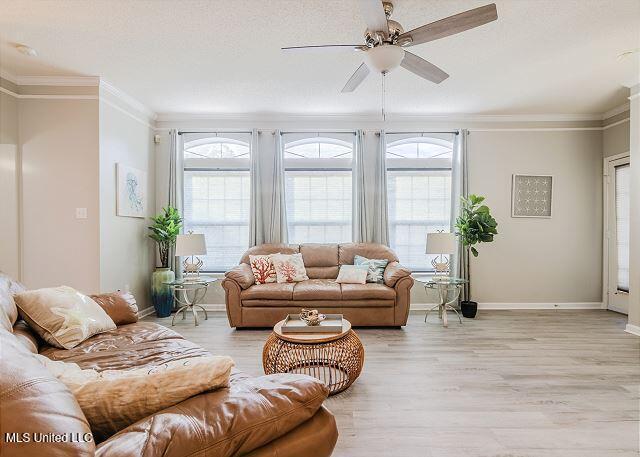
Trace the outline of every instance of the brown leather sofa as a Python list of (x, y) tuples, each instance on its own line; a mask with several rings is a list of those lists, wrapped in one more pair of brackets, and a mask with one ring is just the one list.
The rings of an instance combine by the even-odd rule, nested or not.
[(207, 354), (201, 347), (184, 339), (174, 331), (151, 322), (137, 322), (137, 308), (132, 296), (118, 293), (94, 296), (118, 326), (116, 330), (94, 336), (73, 349), (65, 350), (47, 346), (19, 319), (11, 294), (21, 290), (21, 286), (0, 273), (0, 453), (3, 457), (24, 456), (104, 456), (133, 457), (178, 456), (329, 457), (338, 437), (334, 418), (322, 405), (328, 394), (326, 387), (314, 378), (293, 374), (250, 377), (239, 372), (232, 373), (230, 387), (198, 395), (141, 420), (110, 437), (92, 436), (88, 422), (71, 392), (32, 355), (37, 352), (52, 359), (78, 363), (80, 367), (100, 370), (138, 367)]
[[(303, 244), (299, 245), (267, 244), (250, 248), (243, 256), (239, 265), (227, 272), (222, 283), (225, 293), (227, 314), (231, 327), (270, 327), (290, 313), (298, 313), (301, 308), (313, 308), (325, 313), (341, 313), (355, 326), (401, 326), (406, 325), (410, 302), (410, 291), (414, 282), (410, 270), (400, 265), (394, 252), (385, 245), (368, 243), (349, 243), (345, 244)], [(249, 255), (270, 254), (275, 253), (301, 253), (309, 280), (295, 283), (280, 283), (256, 284), (249, 263)], [(355, 254), (371, 259), (385, 259), (389, 261), (384, 273), (384, 284), (369, 283), (365, 284), (340, 284), (335, 282), (341, 265), (353, 264)]]

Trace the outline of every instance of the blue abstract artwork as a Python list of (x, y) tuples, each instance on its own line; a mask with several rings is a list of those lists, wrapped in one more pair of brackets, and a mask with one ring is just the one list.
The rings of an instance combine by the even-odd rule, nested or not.
[(117, 215), (128, 217), (146, 217), (146, 172), (118, 163), (117, 166)]

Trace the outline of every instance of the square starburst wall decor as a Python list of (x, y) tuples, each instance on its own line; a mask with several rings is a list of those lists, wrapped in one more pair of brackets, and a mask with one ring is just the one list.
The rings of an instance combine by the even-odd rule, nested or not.
[(553, 177), (548, 175), (524, 175), (514, 174), (512, 186), (512, 217), (552, 218), (552, 197)]

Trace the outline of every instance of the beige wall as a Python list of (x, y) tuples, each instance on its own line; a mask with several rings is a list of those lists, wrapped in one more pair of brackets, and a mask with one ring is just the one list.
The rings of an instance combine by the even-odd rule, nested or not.
[[(499, 234), (491, 245), (479, 245), (480, 256), (472, 261), (471, 270), (473, 285), (472, 297), (482, 303), (600, 303), (602, 295), (602, 159), (600, 131), (569, 131), (503, 132), (471, 132), (469, 141), (470, 192), (486, 196), (486, 201), (499, 224)], [(511, 218), (511, 197), (512, 177), (513, 173), (526, 174), (548, 174), (554, 176), (553, 199), (553, 218)]]
[(19, 246), (18, 179), (19, 158), (18, 151), (18, 99), (0, 92), (0, 212), (1, 216), (0, 221), (0, 270), (5, 272), (15, 278), (20, 278)]
[[(19, 134), (22, 160), (23, 268), (23, 280), (27, 286), (33, 288), (65, 284), (87, 292), (93, 292), (99, 290), (99, 209), (98, 186), (98, 100), (92, 99), (73, 100), (65, 99), (19, 99)], [(76, 219), (76, 208), (87, 208), (87, 219)]]
[[(135, 296), (141, 309), (151, 306), (149, 294), (150, 279), (155, 263), (154, 244), (147, 236), (148, 218), (121, 217), (116, 215), (116, 164), (121, 163), (147, 172), (147, 215), (151, 215), (155, 210), (155, 186), (153, 130), (142, 120), (138, 120), (120, 109), (116, 100), (106, 101), (102, 100), (100, 104), (100, 268), (100, 291), (106, 291), (130, 289)], [(108, 94), (100, 94), (102, 98), (108, 100)]]

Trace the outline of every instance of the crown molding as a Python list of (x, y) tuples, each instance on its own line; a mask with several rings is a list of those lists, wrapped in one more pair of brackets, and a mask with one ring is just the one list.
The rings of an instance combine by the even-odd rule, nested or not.
[(627, 102), (603, 113), (602, 116), (602, 120), (606, 120), (607, 119), (630, 110), (630, 104), (631, 103)]
[(100, 77), (94, 76), (16, 76), (16, 84), (27, 86), (68, 86), (83, 87), (98, 86), (100, 82)]
[(14, 84), (17, 84), (17, 77), (13, 74), (5, 70), (1, 69), (0, 70), (0, 78), (2, 78)]
[(157, 117), (156, 113), (150, 109), (144, 104), (128, 94), (119, 89), (112, 84), (101, 78), (99, 86), (102, 89), (131, 108), (143, 114), (151, 120), (155, 120)]
[[(380, 114), (359, 114), (337, 113), (313, 114), (279, 113), (258, 113), (254, 114), (234, 113), (159, 113), (155, 119), (159, 122), (210, 121), (230, 121), (263, 122), (293, 121), (297, 122), (313, 120), (324, 121), (380, 122)], [(473, 122), (564, 122), (587, 121), (602, 121), (602, 114), (522, 114), (500, 115), (468, 114), (459, 113), (449, 114), (410, 114), (388, 113), (386, 118), (387, 122), (450, 122), (454, 121)]]

